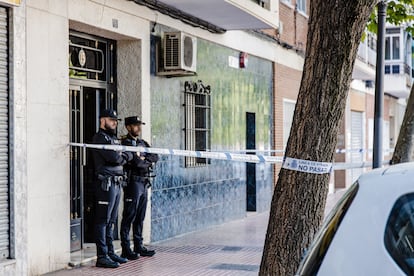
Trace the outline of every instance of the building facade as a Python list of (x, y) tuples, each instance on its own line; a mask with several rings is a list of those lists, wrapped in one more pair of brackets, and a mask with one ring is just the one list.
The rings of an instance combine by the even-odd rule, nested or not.
[[(71, 252), (76, 252), (92, 241), (93, 209), (92, 171), (89, 153), (86, 149), (67, 146), (69, 142), (88, 143), (96, 130), (100, 109), (116, 108), (121, 118), (138, 114), (146, 124), (143, 129), (143, 138), (158, 148), (214, 151), (283, 150), (288, 138), (301, 77), (306, 40), (309, 0), (253, 1), (248, 0), (196, 1), (195, 5), (180, 5), (177, 1), (69, 0), (0, 0), (0, 123), (3, 127), (0, 135), (0, 207), (0, 275), (38, 275), (66, 267), (71, 259)], [(144, 237), (146, 242), (161, 240), (230, 220), (244, 217), (248, 211), (268, 211), (279, 165), (255, 164), (163, 155), (154, 170), (156, 177), (153, 182), (146, 216)], [(360, 55), (356, 62), (347, 111), (338, 140), (338, 148), (369, 147), (373, 100), (372, 83), (374, 72), (372, 61)], [(391, 133), (398, 133), (404, 102), (390, 92), (386, 100), (386, 119)], [(353, 175), (338, 171), (333, 179), (337, 188), (345, 187)], [(336, 157), (337, 161), (351, 161), (353, 157), (347, 153)], [(122, 122), (117, 134), (126, 134)]]
[[(0, 211), (0, 275), (37, 275), (67, 267), (72, 254), (92, 241), (93, 199), (91, 162), (88, 150), (68, 146), (69, 142), (89, 143), (98, 126), (99, 111), (105, 108), (116, 108), (121, 118), (137, 114), (145, 123), (142, 137), (156, 147), (193, 150), (242, 151), (246, 149), (270, 150), (273, 144), (274, 88), (274, 62), (299, 69), (303, 63), (302, 58), (248, 27), (277, 29), (279, 1), (218, 1), (210, 8), (214, 13), (206, 13), (203, 1), (193, 10), (174, 5), (172, 1), (162, 1), (169, 7), (148, 5), (150, 1), (88, 0), (18, 1), (0, 1), (0, 70), (1, 118), (0, 149), (5, 153), (0, 161), (0, 205), (5, 207)], [(197, 158), (181, 158), (165, 155), (157, 165), (145, 225), (145, 242), (156, 241), (245, 216), (247, 211), (265, 211), (269, 208), (273, 186), (273, 171), (270, 165), (250, 165), (213, 160), (208, 161)], [(181, 54), (185, 67), (170, 69), (163, 63), (166, 34), (170, 32), (191, 37), (193, 55)], [(173, 12), (178, 9), (189, 15), (182, 21)], [(235, 16), (223, 22), (222, 10)], [(125, 134), (122, 122), (118, 129), (118, 135)], [(198, 64), (193, 68), (187, 58)], [(205, 24), (212, 21), (215, 25)]]

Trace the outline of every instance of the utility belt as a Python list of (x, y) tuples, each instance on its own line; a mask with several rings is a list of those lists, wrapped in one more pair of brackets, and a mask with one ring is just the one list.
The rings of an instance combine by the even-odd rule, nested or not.
[(105, 191), (109, 191), (110, 187), (113, 185), (119, 185), (123, 187), (127, 185), (127, 177), (125, 176), (114, 176), (98, 174), (98, 180), (100, 180), (100, 185), (102, 190)]

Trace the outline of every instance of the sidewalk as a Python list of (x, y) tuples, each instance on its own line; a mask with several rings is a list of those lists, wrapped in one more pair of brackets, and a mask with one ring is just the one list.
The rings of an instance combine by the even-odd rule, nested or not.
[[(167, 276), (181, 275), (196, 276), (208, 275), (221, 276), (249, 276), (258, 274), (268, 220), (268, 213), (249, 213), (245, 219), (230, 222), (201, 231), (192, 233), (154, 244), (148, 247), (155, 249), (157, 253), (154, 257), (141, 257), (137, 260), (128, 262), (115, 269), (95, 268), (94, 261), (80, 267), (51, 273), (46, 275), (65, 276), (114, 275)], [(339, 192), (328, 196), (326, 213), (330, 210), (343, 192)]]

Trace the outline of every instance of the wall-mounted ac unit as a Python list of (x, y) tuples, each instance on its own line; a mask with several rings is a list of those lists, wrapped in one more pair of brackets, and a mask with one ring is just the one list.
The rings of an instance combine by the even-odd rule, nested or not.
[(188, 73), (192, 72), (195, 73), (196, 71), (197, 45), (197, 40), (196, 38), (182, 32), (167, 32), (164, 34), (163, 49), (163, 69), (165, 73), (177, 71), (184, 71)]

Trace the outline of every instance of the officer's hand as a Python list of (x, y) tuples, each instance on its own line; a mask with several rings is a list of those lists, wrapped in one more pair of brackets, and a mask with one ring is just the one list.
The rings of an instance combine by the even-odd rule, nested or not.
[(133, 158), (133, 154), (130, 152), (122, 152), (122, 154), (123, 158), (127, 161), (131, 161)]
[(140, 156), (141, 161), (142, 160), (145, 160), (145, 156)]

